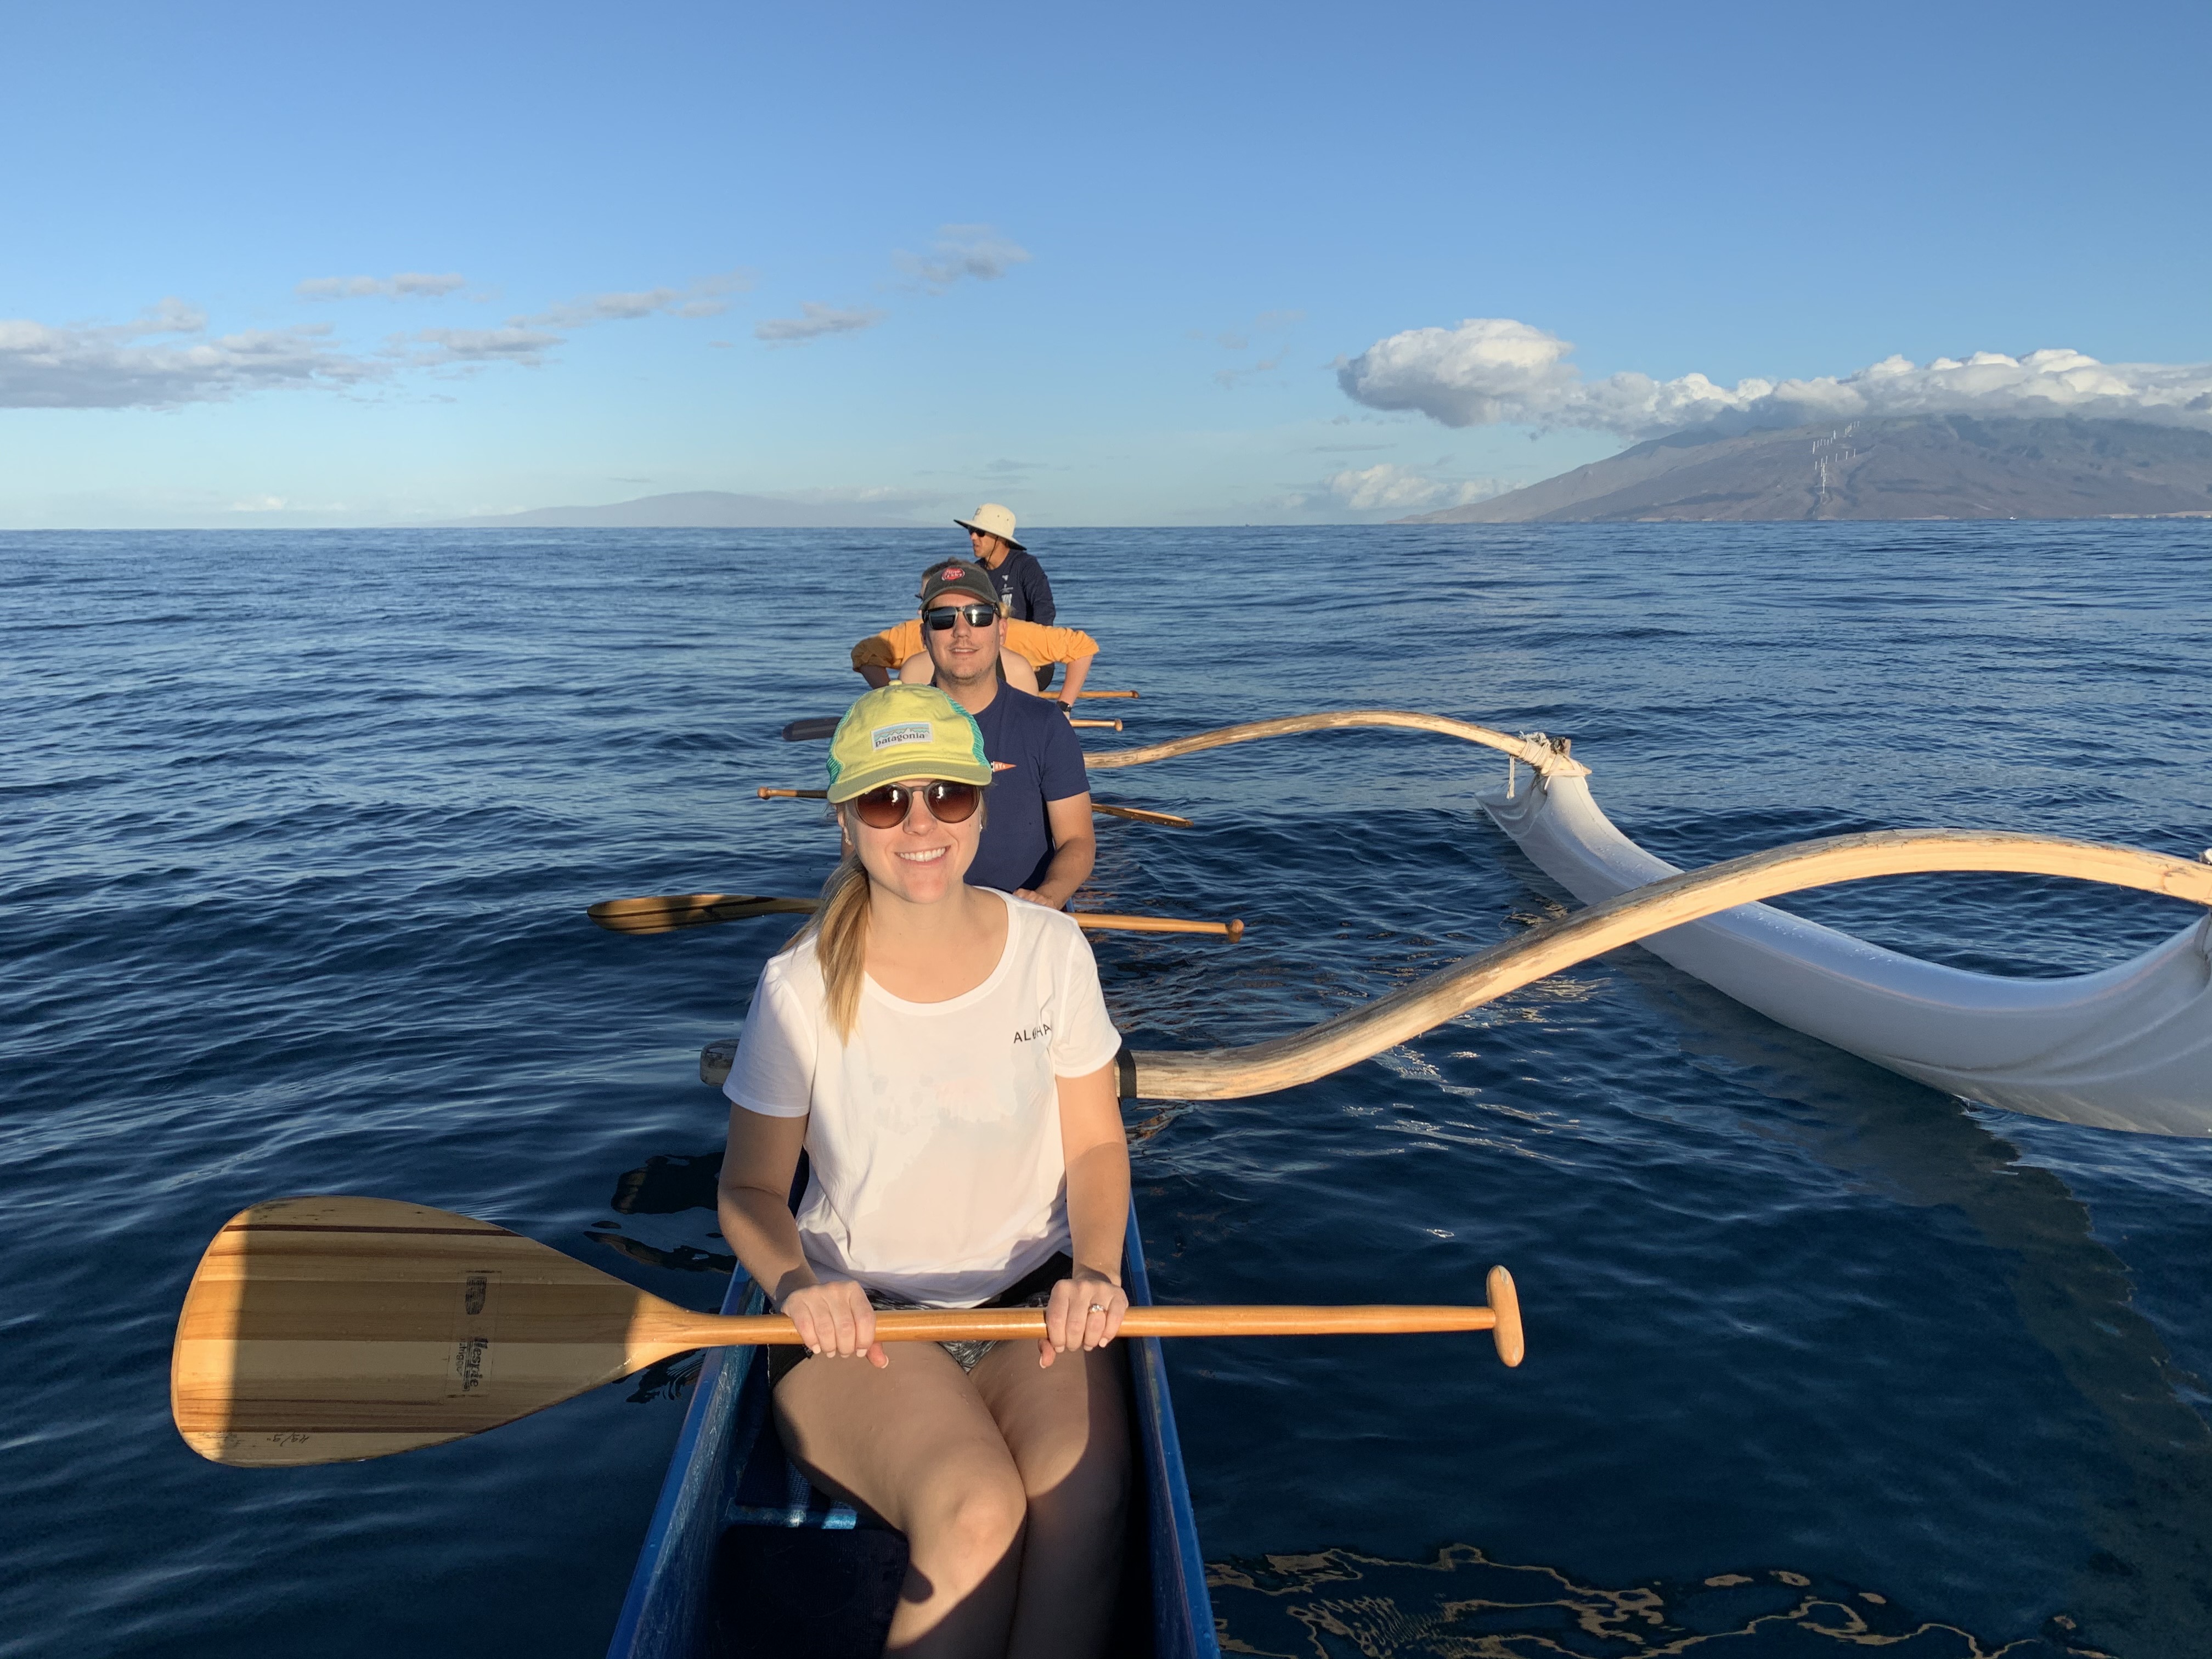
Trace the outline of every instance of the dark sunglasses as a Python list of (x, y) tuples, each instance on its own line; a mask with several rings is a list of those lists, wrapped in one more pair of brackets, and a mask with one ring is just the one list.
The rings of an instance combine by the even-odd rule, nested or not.
[(998, 620), (1000, 612), (996, 605), (978, 603), (960, 606), (948, 606), (931, 608), (924, 611), (922, 616), (925, 624), (933, 631), (948, 631), (955, 626), (956, 621), (964, 619), (971, 628), (981, 629), (988, 626)]
[(930, 816), (941, 823), (962, 823), (974, 815), (981, 801), (984, 787), (965, 782), (935, 781), (919, 785), (890, 784), (868, 791), (853, 799), (856, 814), (863, 823), (880, 830), (898, 827), (908, 819), (911, 799), (921, 796)]

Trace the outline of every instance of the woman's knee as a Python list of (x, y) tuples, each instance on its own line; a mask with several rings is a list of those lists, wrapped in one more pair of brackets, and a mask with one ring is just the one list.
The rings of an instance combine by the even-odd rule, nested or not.
[(914, 1507), (910, 1534), (923, 1548), (939, 1548), (986, 1566), (1010, 1550), (1020, 1536), (1027, 1516), (1027, 1499), (1019, 1477), (1010, 1461), (991, 1467), (966, 1468), (945, 1481)]

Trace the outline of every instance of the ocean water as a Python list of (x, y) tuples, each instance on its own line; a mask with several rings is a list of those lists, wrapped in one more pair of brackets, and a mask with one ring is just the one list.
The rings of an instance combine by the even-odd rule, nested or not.
[[(591, 1656), (603, 1650), (682, 1411), (681, 1367), (613, 1386), (482, 1437), (386, 1461), (279, 1473), (217, 1468), (185, 1449), (167, 1419), (167, 1351), (179, 1296), (209, 1237), (248, 1202), (310, 1190), (398, 1196), (497, 1220), (692, 1307), (719, 1301), (727, 1263), (691, 1158), (719, 1146), (723, 1110), (694, 1070), (701, 1043), (733, 1032), (778, 918), (633, 939), (594, 929), (586, 903), (652, 892), (811, 892), (834, 851), (818, 809), (753, 791), (817, 785), (822, 749), (779, 740), (784, 722), (843, 708), (849, 641), (894, 617), (950, 532), (374, 532), (0, 535), (0, 1186), (10, 1218), (0, 1298), (0, 1655)], [(2118, 1135), (1970, 1107), (1778, 1028), (1632, 948), (1579, 967), (1321, 1083), (1252, 1101), (1128, 1108), (1156, 1290), (1170, 1301), (1473, 1299), (1493, 1261), (1519, 1279), (1530, 1358), (1507, 1373), (1477, 1338), (1187, 1343), (1170, 1360), (1218, 1611), (1241, 1651), (1277, 1655), (2023, 1655), (2212, 1653), (2212, 1144)], [(1102, 748), (1307, 709), (1390, 705), (1572, 736), (1600, 801), (1631, 836), (1685, 866), (1853, 829), (1959, 824), (2089, 835), (2191, 856), (2212, 843), (2212, 526), (2005, 524), (1064, 532), (1036, 538), (1065, 610), (1106, 643), (1093, 684), (1141, 690)], [(1099, 775), (1101, 796), (1189, 815), (1188, 831), (1101, 820), (1096, 906), (1247, 921), (1244, 942), (1109, 935), (1097, 946), (1110, 1006), (1138, 1048), (1249, 1042), (1296, 1030), (1569, 905), (1470, 803), (1498, 757), (1432, 736), (1310, 735)], [(1802, 896), (1797, 908), (1904, 950), (1993, 972), (2071, 974), (2136, 952), (2189, 920), (2173, 902), (2047, 881), (1931, 876)]]

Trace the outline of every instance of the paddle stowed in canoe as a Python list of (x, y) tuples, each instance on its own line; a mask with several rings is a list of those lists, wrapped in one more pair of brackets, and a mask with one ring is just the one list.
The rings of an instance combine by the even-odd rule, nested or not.
[[(173, 1348), (172, 1413), (186, 1443), (213, 1461), (243, 1466), (290, 1466), (377, 1457), (481, 1432), (693, 1348), (796, 1342), (792, 1322), (780, 1315), (736, 1318), (687, 1312), (523, 1236), (471, 1218), (391, 1200), (323, 1195), (274, 1200), (240, 1212), (209, 1244), (185, 1296)], [(1509, 1277), (1492, 1271), (1492, 1305), (1474, 1307), (1150, 1308), (1130, 1312), (1123, 1328), (1129, 1337), (1487, 1330), (1509, 1364), (1520, 1359), (1520, 1323)], [(883, 1341), (1042, 1338), (1042, 1309), (980, 1309), (884, 1312), (877, 1321)]]
[(620, 899), (600, 902), (587, 908), (586, 915), (601, 927), (618, 933), (653, 933), (773, 914), (811, 915), (819, 905), (816, 899), (715, 894), (696, 894)]
[[(786, 1458), (774, 1425), (764, 1354), (759, 1349), (725, 1348), (707, 1354), (608, 1650), (609, 1659), (685, 1659), (723, 1652), (725, 1632), (746, 1636), (727, 1651), (794, 1651), (803, 1626), (811, 1650), (878, 1654), (907, 1564), (903, 1539), (815, 1488)], [(1133, 1470), (1122, 1583), (1109, 1652), (1160, 1659), (1212, 1659), (1219, 1653), (1168, 1381), (1158, 1338), (1126, 1338), (1116, 1344), (1128, 1367)], [(1142, 1243), (1133, 1205), (1127, 1236), (1124, 1277), (1133, 1309), (1152, 1305)], [(740, 1273), (724, 1304), (726, 1312), (759, 1311), (762, 1294)]]
[[(797, 720), (787, 723), (781, 731), (785, 741), (824, 740), (833, 736), (842, 717), (821, 717)], [(1119, 720), (1071, 718), (1069, 723), (1073, 727), (1121, 731), (1124, 724)], [(1092, 695), (1135, 696), (1134, 693), (1121, 694), (1109, 692)]]
[[(1091, 810), (1096, 813), (1158, 826), (1186, 828), (1194, 827), (1193, 821), (1186, 817), (1146, 809), (1138, 809), (1093, 799)], [(762, 787), (757, 789), (757, 797), (763, 799), (784, 799), (827, 800), (827, 789), (797, 789)]]
[[(818, 907), (818, 900), (798, 897), (763, 897), (746, 895), (696, 894), (606, 900), (588, 907), (586, 915), (600, 927), (617, 933), (650, 934), (769, 914), (810, 914)], [(1213, 935), (1240, 941), (1246, 927), (1239, 918), (1224, 922), (1110, 913), (1072, 912), (1073, 918), (1085, 930)]]

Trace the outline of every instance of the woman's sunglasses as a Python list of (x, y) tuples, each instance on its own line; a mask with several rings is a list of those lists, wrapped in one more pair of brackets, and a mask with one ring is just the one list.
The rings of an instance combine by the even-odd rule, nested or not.
[(956, 621), (964, 619), (971, 628), (981, 629), (990, 625), (999, 619), (1000, 613), (997, 605), (979, 604), (931, 608), (922, 613), (924, 623), (933, 631), (948, 631), (955, 626)]
[(983, 786), (963, 782), (935, 781), (918, 785), (892, 784), (870, 790), (854, 799), (853, 805), (861, 823), (879, 830), (896, 828), (907, 820), (911, 799), (919, 794), (933, 818), (947, 824), (964, 822), (974, 815), (981, 801)]

